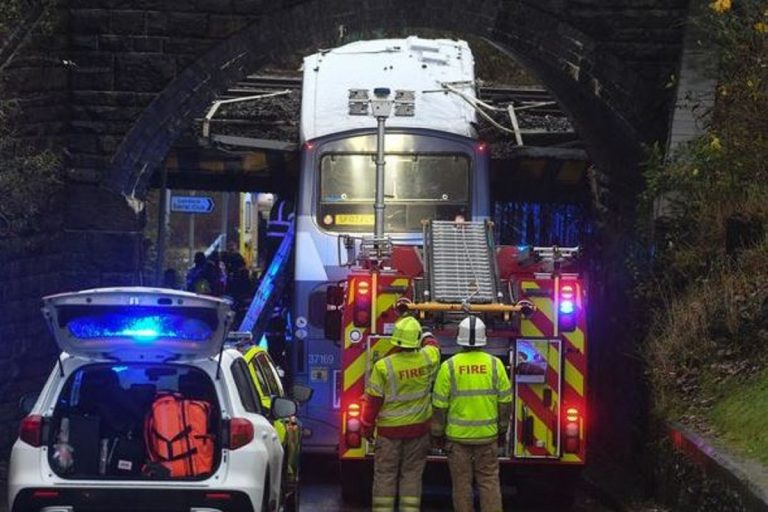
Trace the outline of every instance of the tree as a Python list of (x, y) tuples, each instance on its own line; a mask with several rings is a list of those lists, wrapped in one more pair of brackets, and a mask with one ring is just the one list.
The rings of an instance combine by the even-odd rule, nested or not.
[[(0, 203), (0, 237), (15, 236), (37, 229), (39, 217), (60, 184), (60, 158), (49, 150), (39, 150), (21, 143), (15, 135), (14, 121), (20, 113), (18, 103), (9, 98), (10, 92), (0, 88), (0, 188), (3, 192), (3, 199)], [(54, 2), (50, 0), (29, 1), (21, 0), (5, 0), (0, 5), (0, 75), (5, 73), (34, 30), (45, 30)]]

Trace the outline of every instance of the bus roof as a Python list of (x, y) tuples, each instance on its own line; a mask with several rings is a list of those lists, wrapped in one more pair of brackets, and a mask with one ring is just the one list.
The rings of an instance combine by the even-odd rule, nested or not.
[(393, 93), (398, 90), (413, 91), (415, 98), (413, 116), (398, 116), (393, 113), (387, 121), (387, 127), (433, 129), (471, 137), (475, 136), (473, 124), (476, 120), (474, 109), (459, 94), (442, 92), (442, 84), (449, 83), (468, 97), (474, 98), (474, 59), (468, 44), (461, 40), (437, 39), (423, 39), (413, 36), (404, 39), (386, 39), (356, 42), (308, 56), (304, 60), (301, 126), (301, 141), (350, 130), (376, 127), (376, 119), (371, 115), (350, 115), (350, 89), (366, 89), (372, 98), (374, 88), (389, 88)]

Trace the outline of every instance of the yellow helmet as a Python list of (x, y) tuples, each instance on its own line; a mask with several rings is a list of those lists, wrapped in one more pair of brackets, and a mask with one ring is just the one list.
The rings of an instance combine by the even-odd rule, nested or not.
[(418, 320), (412, 317), (408, 316), (399, 319), (395, 324), (391, 337), (391, 343), (396, 346), (403, 348), (408, 348), (412, 349), (419, 348), (421, 341), (421, 326)]

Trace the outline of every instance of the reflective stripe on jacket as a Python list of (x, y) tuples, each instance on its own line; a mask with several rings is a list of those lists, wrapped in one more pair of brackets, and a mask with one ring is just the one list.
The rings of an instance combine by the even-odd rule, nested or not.
[(510, 381), (503, 364), (498, 358), (479, 350), (471, 350), (458, 353), (443, 363), (438, 371), (433, 394), (433, 407), (447, 409), (445, 431), (447, 438), (460, 442), (463, 440), (472, 441), (495, 439), (499, 431), (498, 425), (507, 421), (499, 421), (499, 404), (510, 403), (512, 399)]
[(375, 397), (383, 397), (383, 402), (376, 419), (376, 424), (383, 427), (403, 426), (423, 423), (429, 420), (432, 414), (431, 401), (431, 387), (440, 357), (439, 349), (431, 344), (418, 350), (401, 351), (383, 358), (376, 362), (366, 385), (366, 394)]

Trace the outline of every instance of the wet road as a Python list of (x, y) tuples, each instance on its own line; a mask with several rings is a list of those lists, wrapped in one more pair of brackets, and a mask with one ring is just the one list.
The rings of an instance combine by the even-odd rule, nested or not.
[[(314, 457), (306, 457), (303, 462), (302, 473), (303, 482), (301, 488), (301, 512), (363, 512), (371, 509), (366, 506), (345, 505), (341, 498), (341, 492), (338, 471), (333, 461)], [(445, 512), (452, 509), (449, 485), (427, 484), (424, 490), (422, 508), (422, 512)], [(557, 512), (566, 510), (549, 505), (533, 506), (516, 502), (514, 488), (505, 488), (505, 510), (517, 512)], [(596, 499), (592, 497), (583, 489), (579, 489), (574, 507), (568, 510), (575, 512), (615, 512), (615, 510), (599, 503)]]

